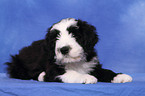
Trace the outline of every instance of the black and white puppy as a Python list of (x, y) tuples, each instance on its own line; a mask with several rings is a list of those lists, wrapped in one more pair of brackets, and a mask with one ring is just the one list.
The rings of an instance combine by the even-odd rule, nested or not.
[(12, 60), (11, 62), (7, 62), (8, 68), (8, 72), (12, 78), (25, 79), (25, 80), (32, 79), (40, 81), (53, 82), (75, 83), (80, 83), (91, 84), (99, 82), (97, 81), (104, 82), (121, 83), (130, 82), (132, 81), (132, 77), (128, 75), (119, 73), (115, 73), (112, 71), (107, 69), (103, 69), (100, 63), (99, 62), (97, 55), (94, 48), (95, 45), (98, 41), (98, 36), (96, 32), (96, 28), (93, 26), (84, 21), (78, 20), (71, 18), (66, 18), (68, 19), (64, 19), (59, 22), (54, 24), (51, 28), (49, 28), (48, 32), (46, 35), (45, 39), (33, 42), (31, 45), (20, 50), (18, 55), (12, 56)]

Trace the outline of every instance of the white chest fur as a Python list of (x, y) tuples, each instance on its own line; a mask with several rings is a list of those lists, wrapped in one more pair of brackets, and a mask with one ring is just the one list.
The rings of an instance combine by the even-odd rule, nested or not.
[(63, 81), (61, 82), (68, 83), (79, 83), (92, 84), (97, 83), (97, 78), (94, 77), (94, 76), (87, 74), (90, 73), (92, 70), (93, 72), (93, 66), (94, 68), (97, 63), (97, 59), (96, 57), (94, 58), (89, 62), (85, 62), (81, 61), (83, 62), (73, 63), (65, 64), (65, 67), (66, 73), (65, 73), (62, 75), (57, 76), (57, 78), (61, 79)]
[(97, 59), (95, 56), (90, 62), (86, 62), (82, 61), (81, 62), (73, 63), (65, 64), (65, 70), (72, 70), (78, 72), (82, 74), (87, 74), (91, 72), (92, 70), (93, 72), (93, 66), (94, 68), (97, 63)]

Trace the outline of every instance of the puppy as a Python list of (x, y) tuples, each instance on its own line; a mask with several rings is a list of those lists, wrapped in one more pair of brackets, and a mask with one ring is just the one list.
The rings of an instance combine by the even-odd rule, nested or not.
[(130, 82), (132, 81), (132, 77), (128, 75), (120, 73), (115, 73), (112, 71), (107, 69), (103, 69), (100, 63), (99, 62), (98, 57), (95, 51), (94, 47), (95, 45), (98, 41), (98, 36), (95, 27), (82, 20), (77, 20), (73, 18), (66, 18), (68, 19), (64, 19), (59, 22), (54, 24), (48, 31), (46, 35), (45, 39), (33, 42), (30, 46), (26, 47), (19, 51), (19, 55), (11, 56), (13, 61), (5, 63), (8, 65), (8, 74), (9, 74), (11, 78), (15, 78), (27, 80), (31, 79), (40, 81), (51, 82), (55, 82), (74, 83), (78, 83), (93, 84), (98, 82), (104, 82), (121, 83)]

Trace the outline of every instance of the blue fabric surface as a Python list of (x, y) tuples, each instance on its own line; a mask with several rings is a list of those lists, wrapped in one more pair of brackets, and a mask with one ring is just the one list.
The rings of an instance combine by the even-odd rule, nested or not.
[(5, 73), (1, 73), (0, 76), (0, 96), (145, 96), (145, 73), (135, 74), (129, 74), (134, 78), (133, 82), (129, 83), (123, 83), (119, 84), (111, 83), (105, 83), (99, 82), (96, 84), (70, 84), (66, 83), (46, 82), (41, 82), (29, 80), (21, 80), (8, 78)]

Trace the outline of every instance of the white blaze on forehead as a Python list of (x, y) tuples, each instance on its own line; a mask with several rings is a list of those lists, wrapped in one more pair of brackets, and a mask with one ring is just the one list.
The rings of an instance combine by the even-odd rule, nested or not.
[[(64, 63), (75, 62), (76, 62), (80, 61), (83, 56), (83, 52), (84, 52), (82, 47), (80, 46), (76, 40), (72, 35), (72, 34), (68, 32), (67, 28), (69, 28), (71, 26), (77, 26), (77, 21), (75, 19), (71, 18), (66, 18), (68, 19), (64, 19), (54, 25), (53, 26), (51, 30), (56, 29), (60, 31), (59, 36), (57, 38), (58, 40), (56, 42), (55, 51), (56, 57), (55, 57), (57, 61), (60, 61)], [(59, 50), (60, 49), (65, 46), (69, 46), (71, 48), (68, 54), (66, 55), (68, 56), (65, 56), (62, 54), (61, 53)]]
[(66, 29), (69, 28), (71, 26), (76, 26), (77, 22), (77, 20), (76, 22), (74, 18), (66, 18), (68, 19), (64, 19), (59, 22), (60, 23), (55, 24), (52, 28), (52, 30), (55, 29), (59, 30), (61, 32), (59, 34), (61, 35), (57, 38), (60, 40), (57, 40), (56, 48), (60, 47), (58, 48), (60, 48), (64, 46), (76, 46), (77, 48), (78, 45), (75, 40), (75, 38), (72, 38), (72, 34), (69, 34), (68, 30)]
[(58, 23), (54, 25), (53, 26), (51, 30), (56, 29), (57, 29), (62, 32), (63, 32), (69, 27), (73, 25), (74, 26), (76, 26), (77, 22), (74, 18), (66, 18), (68, 19), (64, 19), (62, 20)]

